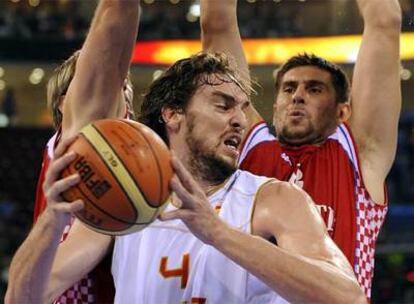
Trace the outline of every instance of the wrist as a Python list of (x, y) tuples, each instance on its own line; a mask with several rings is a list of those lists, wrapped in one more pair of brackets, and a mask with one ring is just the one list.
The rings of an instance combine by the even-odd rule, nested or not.
[(208, 242), (207, 243), (212, 246), (216, 248), (221, 248), (223, 243), (225, 245), (230, 236), (232, 228), (230, 227), (223, 221), (219, 218), (218, 218), (217, 222), (212, 225), (210, 237)]
[(55, 209), (51, 207), (47, 207), (39, 219), (39, 221), (43, 222), (43, 226), (44, 225), (49, 229), (61, 234), (66, 226), (70, 223), (72, 215), (68, 213), (64, 213), (56, 211)]

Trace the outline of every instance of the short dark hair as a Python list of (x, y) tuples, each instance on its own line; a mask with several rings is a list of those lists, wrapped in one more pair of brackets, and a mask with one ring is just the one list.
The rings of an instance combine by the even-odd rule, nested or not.
[(170, 108), (185, 111), (190, 100), (197, 90), (197, 89), (206, 84), (211, 85), (217, 85), (216, 81), (213, 82), (210, 76), (213, 75), (219, 76), (220, 84), (224, 82), (235, 82), (246, 94), (250, 94), (251, 88), (243, 84), (236, 72), (230, 65), (227, 56), (221, 53), (199, 53), (189, 57), (178, 61), (170, 67), (158, 78), (151, 84), (143, 99), (138, 120), (151, 128), (169, 145), (169, 142), (164, 123), (161, 116), (163, 108)]
[(322, 58), (312, 54), (303, 53), (292, 57), (284, 64), (278, 69), (276, 77), (275, 87), (276, 91), (276, 95), (278, 94), (283, 76), (290, 70), (294, 68), (305, 66), (313, 66), (326, 71), (330, 73), (332, 80), (336, 95), (336, 103), (343, 103), (349, 101), (349, 92), (350, 88), (348, 78), (342, 69), (338, 66)]

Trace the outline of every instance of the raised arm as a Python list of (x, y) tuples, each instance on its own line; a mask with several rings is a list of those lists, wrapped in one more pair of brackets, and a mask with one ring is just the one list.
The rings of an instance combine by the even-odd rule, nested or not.
[[(244, 81), (249, 85), (251, 81), (249, 69), (242, 43), (237, 20), (237, 0), (226, 0), (224, 1), (200, 0), (201, 10), (200, 22), (201, 28), (201, 36), (203, 51), (210, 52), (222, 52), (228, 55)], [(252, 104), (246, 112), (249, 125), (252, 126), (257, 122), (263, 120), (261, 116), (257, 113)]]
[[(96, 233), (92, 231), (75, 221), (66, 241), (59, 245), (62, 234), (65, 227), (71, 219), (71, 213), (81, 209), (84, 204), (80, 201), (69, 203), (61, 201), (60, 193), (80, 181), (78, 174), (57, 181), (60, 171), (74, 159), (75, 155), (68, 154), (53, 161), (47, 173), (44, 185), (48, 206), (39, 219), (27, 238), (17, 251), (10, 266), (8, 287), (5, 299), (5, 304), (24, 303), (50, 303), (65, 290), (93, 268), (103, 257), (107, 250), (111, 241), (110, 237)], [(68, 140), (55, 151), (57, 156), (61, 155), (68, 143)]]
[(97, 8), (88, 34), (76, 65), (76, 71), (65, 98), (64, 105), (64, 112), (62, 125), (64, 138), (66, 138), (76, 134), (81, 128), (93, 120), (102, 118), (115, 117), (125, 112), (125, 104), (122, 100), (124, 82), (128, 72), (132, 52), (137, 36), (139, 13), (139, 0), (101, 0)]
[(399, 72), (400, 66), (400, 47), (401, 10), (398, 0), (357, 0), (359, 8), (364, 20), (364, 29), (362, 41), (354, 71), (352, 86), (352, 113), (350, 124), (360, 151), (361, 165), (365, 184), (373, 199), (378, 203), (382, 203), (384, 199), (383, 183), (392, 165), (395, 155), (397, 142), (398, 122), (401, 106), (401, 93)]

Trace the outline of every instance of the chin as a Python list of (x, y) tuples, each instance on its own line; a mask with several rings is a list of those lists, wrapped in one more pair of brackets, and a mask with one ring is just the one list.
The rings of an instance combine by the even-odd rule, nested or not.
[(234, 173), (237, 169), (237, 160), (227, 156), (215, 155), (204, 156), (204, 162), (206, 170), (205, 178), (211, 182), (220, 183), (224, 181)]

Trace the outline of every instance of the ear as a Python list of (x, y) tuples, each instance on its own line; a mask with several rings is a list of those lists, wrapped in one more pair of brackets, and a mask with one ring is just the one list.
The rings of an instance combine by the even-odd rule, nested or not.
[(169, 107), (163, 107), (161, 111), (161, 115), (160, 119), (162, 119), (167, 129), (168, 130), (172, 132), (178, 132), (180, 128), (181, 123), (184, 117), (184, 113), (182, 109), (177, 109)]
[(338, 124), (348, 121), (349, 117), (350, 118), (352, 110), (351, 111), (351, 106), (350, 102), (346, 102), (342, 103), (338, 103), (337, 108), (337, 120)]

